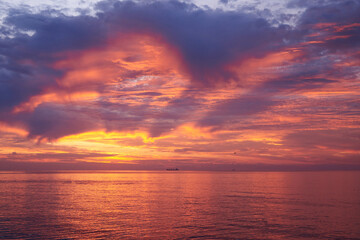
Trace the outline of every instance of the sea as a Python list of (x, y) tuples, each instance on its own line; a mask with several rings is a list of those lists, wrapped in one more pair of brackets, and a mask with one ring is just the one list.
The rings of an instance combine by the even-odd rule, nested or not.
[(360, 171), (300, 172), (243, 172), (163, 171), (70, 171), (48, 172), (0, 172), (0, 239), (360, 239)]

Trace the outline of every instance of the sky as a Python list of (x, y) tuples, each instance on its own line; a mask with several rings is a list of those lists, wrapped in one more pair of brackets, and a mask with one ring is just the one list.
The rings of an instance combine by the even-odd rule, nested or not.
[(242, 1), (238, 0), (200, 1), (157, 0), (153, 1), (53, 1), (47, 0), (25, 1), (0, 1), (0, 140), (0, 170), (78, 170), (82, 169), (127, 170), (144, 169), (157, 170), (176, 167), (182, 170), (237, 170), (241, 171), (292, 170), (345, 170), (360, 169), (360, 2), (356, 0), (334, 0)]

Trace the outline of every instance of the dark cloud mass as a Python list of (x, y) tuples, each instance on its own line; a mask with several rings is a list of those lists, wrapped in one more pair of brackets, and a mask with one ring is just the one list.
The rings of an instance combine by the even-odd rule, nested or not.
[(310, 150), (314, 148), (325, 147), (336, 150), (340, 150), (344, 149), (351, 150), (356, 150), (360, 148), (360, 138), (359, 129), (338, 129), (334, 130), (309, 130), (299, 131), (295, 133), (290, 134), (283, 139), (286, 144), (292, 145)]
[(35, 137), (46, 138), (49, 140), (53, 140), (63, 136), (84, 132), (96, 129), (99, 127), (99, 123), (97, 119), (93, 119), (89, 118), (89, 114), (86, 114), (86, 110), (80, 109), (75, 108), (77, 107), (65, 107), (65, 108), (52, 105), (39, 105), (35, 110), (29, 117), (28, 122), (27, 120), (29, 131), (29, 137)]
[(349, 24), (355, 23), (359, 21), (359, 14), (360, 5), (359, 1), (351, 0), (346, 0), (342, 1), (293, 1), (302, 6), (307, 8), (303, 14), (300, 19), (301, 24), (308, 25), (306, 24), (329, 23), (335, 23), (340, 25)]
[(45, 13), (46, 14), (35, 14), (18, 12), (8, 17), (6, 23), (15, 26), (18, 30), (35, 31), (34, 35), (30, 37), (22, 36), (26, 38), (24, 47), (31, 51), (35, 51), (38, 53), (47, 53), (71, 50), (78, 50), (103, 44), (106, 38), (105, 26), (99, 22), (98, 18), (87, 16), (70, 17), (59, 14), (60, 15), (54, 17)]
[(258, 16), (240, 12), (225, 12), (218, 10), (204, 10), (199, 8), (192, 4), (183, 3), (175, 1), (163, 2), (151, 2), (147, 4), (137, 4), (133, 2), (126, 1), (115, 3), (111, 9), (99, 14), (106, 24), (110, 24), (113, 29), (117, 29), (122, 32), (148, 33), (157, 35), (163, 39), (169, 44), (177, 49), (182, 57), (183, 63), (195, 83), (200, 83), (206, 86), (221, 81), (237, 80), (237, 76), (232, 72), (226, 69), (226, 66), (236, 60), (239, 61), (252, 57), (260, 57), (266, 55), (268, 52), (285, 46), (283, 41), (287, 34), (288, 26), (273, 27), (264, 19)]
[(264, 96), (263, 97), (253, 96), (244, 96), (240, 98), (236, 99), (227, 100), (226, 102), (219, 104), (215, 110), (208, 113), (209, 114), (198, 123), (204, 126), (211, 126), (216, 128), (220, 127), (224, 125), (224, 123), (228, 123), (234, 121), (240, 121), (251, 116), (264, 111), (271, 106), (275, 104), (275, 101), (271, 99)]

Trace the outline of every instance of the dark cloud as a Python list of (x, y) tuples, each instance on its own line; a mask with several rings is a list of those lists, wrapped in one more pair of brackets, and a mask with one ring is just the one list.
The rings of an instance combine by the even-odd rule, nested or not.
[(194, 121), (194, 114), (206, 106), (205, 102), (201, 101), (201, 95), (205, 94), (201, 91), (203, 90), (194, 88), (195, 89), (189, 89), (183, 92), (181, 96), (174, 99), (168, 100), (168, 105), (160, 110), (157, 114), (153, 115), (154, 122), (150, 128), (149, 131), (151, 137), (157, 137), (163, 134), (171, 131), (180, 125), (188, 121)]
[(359, 14), (360, 10), (360, 2), (355, 0), (337, 1), (332, 1), (294, 1), (293, 5), (300, 5), (307, 8), (299, 20), (299, 28), (305, 29), (309, 32), (316, 33), (326, 30), (328, 32), (322, 32), (326, 37), (323, 36), (319, 38), (313, 38), (313, 40), (320, 40), (325, 42), (317, 45), (322, 49), (317, 51), (321, 52), (328, 51), (334, 52), (348, 50), (353, 51), (360, 48), (360, 26), (356, 25), (360, 22)]
[(6, 23), (15, 26), (17, 30), (34, 31), (34, 33), (31, 37), (19, 36), (26, 38), (25, 47), (38, 53), (46, 52), (44, 53), (72, 50), (79, 50), (101, 45), (105, 42), (106, 36), (105, 25), (100, 22), (98, 18), (87, 16), (80, 16), (72, 17), (63, 15), (58, 12), (58, 16), (52, 16), (46, 12), (37, 14), (28, 13), (19, 11), (11, 14), (6, 19)]
[(294, 147), (298, 147), (310, 150), (313, 149), (325, 147), (333, 150), (337, 149), (338, 150), (356, 150), (360, 149), (360, 129), (356, 128), (355, 129), (351, 128), (347, 129), (321, 130), (305, 130), (297, 131), (286, 136), (283, 140), (284, 144)]
[(232, 154), (236, 157), (240, 155), (244, 155), (248, 156), (250, 155), (249, 153), (256, 150), (257, 151), (268, 148), (267, 144), (262, 142), (248, 141), (238, 141), (228, 142), (222, 141), (224, 142), (219, 142), (203, 144), (197, 144), (195, 143), (191, 145), (193, 146), (180, 148), (173, 150), (176, 152), (186, 153), (191, 152), (209, 152), (207, 153), (215, 152), (219, 152), (223, 153)]
[(209, 112), (206, 117), (202, 119), (199, 123), (202, 126), (211, 126), (215, 128), (221, 128), (225, 125), (230, 124), (235, 122), (239, 122), (258, 113), (262, 112), (268, 109), (273, 105), (274, 105), (278, 102), (266, 96), (257, 96), (249, 95), (247, 96), (243, 96), (237, 99), (227, 100), (217, 106), (214, 110)]
[(220, 3), (225, 4), (225, 5), (229, 3), (229, 0), (219, 0)]
[(163, 2), (154, 2), (139, 4), (128, 1), (125, 2), (116, 2), (112, 8), (103, 8), (104, 3), (101, 4), (101, 9), (105, 9), (103, 13), (98, 15), (107, 23), (123, 32), (131, 32), (149, 34), (159, 36), (172, 46), (178, 50), (183, 61), (185, 67), (195, 83), (201, 84), (206, 86), (222, 82), (227, 82), (233, 80), (238, 80), (236, 74), (227, 69), (226, 66), (236, 60), (240, 62), (250, 57), (261, 57), (272, 51), (284, 46), (284, 40), (288, 30), (287, 26), (273, 27), (264, 19), (257, 16), (240, 12), (225, 12), (218, 10), (203, 10), (192, 4), (183, 3), (175, 1)]
[(321, 78), (307, 78), (307, 77), (304, 72), (303, 76), (296, 75), (298, 76), (291, 75), (285, 76), (281, 78), (271, 81), (266, 82), (265, 84), (260, 87), (264, 89), (259, 89), (259, 91), (263, 91), (269, 93), (275, 93), (291, 91), (293, 92), (298, 91), (309, 90), (318, 88), (322, 88), (328, 84), (335, 83), (338, 81)]
[(97, 117), (91, 117), (92, 114), (88, 110), (77, 106), (53, 104), (41, 104), (32, 112), (25, 112), (12, 116), (6, 118), (7, 121), (17, 123), (29, 131), (29, 138), (38, 138), (38, 140), (47, 139), (48, 141), (52, 141), (64, 136), (98, 129), (102, 126)]
[(136, 94), (136, 95), (143, 96), (161, 96), (162, 94), (158, 92), (144, 92), (140, 93)]
[(360, 2), (356, 0), (349, 0), (339, 1), (335, 0), (327, 1), (301, 1), (297, 0), (292, 2), (292, 5), (306, 7), (305, 11), (302, 15), (300, 19), (300, 23), (304, 25), (322, 23), (335, 23), (341, 25), (354, 23), (359, 21), (359, 16)]
[[(356, 49), (360, 49), (360, 25), (334, 34), (323, 44), (323, 47), (332, 51), (333, 52), (345, 51), (352, 52), (356, 51)], [(360, 12), (360, 7), (359, 10)]]
[(56, 85), (55, 79), (63, 74), (58, 71), (42, 66), (29, 66), (18, 64), (16, 60), (11, 58), (5, 57), (4, 62), (0, 65), (1, 69), (0, 74), (0, 111), (10, 111), (14, 107), (19, 104), (28, 100), (32, 96), (40, 94), (48, 87)]
[(146, 120), (151, 117), (151, 109), (145, 105), (139, 106), (134, 106), (122, 104), (113, 104), (105, 102), (101, 104), (102, 108), (98, 110), (100, 116), (103, 121), (103, 126), (109, 131), (131, 131), (138, 130), (142, 126), (146, 126)]

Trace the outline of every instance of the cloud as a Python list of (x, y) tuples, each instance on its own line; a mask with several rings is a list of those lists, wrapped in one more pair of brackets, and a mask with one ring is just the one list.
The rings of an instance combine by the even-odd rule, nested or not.
[(190, 75), (194, 83), (201, 84), (207, 86), (222, 82), (228, 82), (232, 80), (239, 80), (233, 72), (227, 69), (227, 65), (231, 64), (234, 61), (240, 61), (252, 57), (263, 57), (267, 52), (276, 50), (284, 46), (283, 40), (286, 36), (287, 30), (287, 26), (273, 27), (264, 19), (255, 15), (241, 12), (226, 12), (219, 10), (201, 9), (192, 4), (173, 1), (142, 3), (127, 2), (116, 2), (110, 10), (108, 6), (101, 8), (105, 11), (100, 15), (103, 20), (122, 32), (132, 32), (148, 34), (158, 36), (175, 49), (179, 54), (183, 64), (186, 70)]
[(45, 139), (49, 141), (52, 141), (64, 136), (88, 131), (100, 128), (101, 124), (97, 118), (90, 118), (91, 113), (85, 108), (76, 106), (53, 104), (41, 104), (32, 112), (25, 112), (4, 118), (5, 121), (11, 123), (16, 123), (26, 129), (30, 138), (35, 138), (39, 141)]
[[(1, 48), (1, 53), (4, 54), (2, 64), (1, 62), (0, 81), (0, 111), (8, 111), (17, 105), (28, 100), (32, 96), (39, 94), (46, 88), (54, 84), (56, 77), (62, 74), (55, 70), (47, 68), (43, 66), (28, 66), (17, 63), (22, 56), (11, 56), (9, 57), (5, 55), (7, 50)], [(17, 46), (11, 46), (11, 45), (7, 47), (19, 47)], [(16, 52), (11, 54), (17, 54)]]
[(6, 23), (15, 27), (19, 31), (35, 31), (32, 36), (23, 35), (19, 33), (17, 35), (18, 38), (23, 38), (24, 43), (27, 50), (36, 52), (38, 54), (44, 53), (48, 54), (52, 52), (57, 52), (73, 50), (79, 50), (98, 46), (105, 43), (107, 33), (105, 29), (105, 25), (101, 23), (99, 19), (94, 17), (81, 15), (76, 17), (63, 15), (59, 12), (55, 12), (55, 17), (53, 13), (43, 12), (36, 14), (21, 11), (11, 12), (6, 19)]
[(316, 4), (306, 1), (303, 3), (307, 8), (299, 20), (299, 26), (309, 32), (316, 32), (323, 36), (318, 46), (322, 47), (322, 51), (327, 50), (333, 52), (342, 51), (346, 50), (351, 51), (360, 47), (359, 43), (360, 37), (360, 27), (358, 14), (360, 10), (360, 5), (359, 1), (350, 0), (346, 1), (325, 1), (321, 4)]
[[(293, 1), (288, 4), (289, 8), (304, 8), (295, 25), (282, 24), (291, 14), (270, 20), (254, 8), (247, 7), (229, 11), (199, 7), (190, 2), (170, 1), (103, 1), (97, 4), (93, 16), (86, 15), (86, 11), (77, 16), (67, 16), (60, 10), (31, 13), (27, 8), (12, 9), (5, 18), (0, 41), (0, 123), (6, 125), (3, 129), (32, 139), (55, 142), (61, 137), (92, 131), (142, 133), (141, 137), (127, 141), (135, 146), (148, 147), (151, 154), (186, 154), (212, 152), (218, 154), (238, 148), (256, 160), (285, 161), (289, 156), (286, 148), (295, 150), (312, 149), (311, 155), (337, 161), (354, 158), (357, 145), (351, 143), (357, 140), (356, 118), (359, 114), (358, 90), (360, 27), (358, 20), (359, 1)], [(141, 140), (145, 137), (168, 139), (148, 144)], [(332, 149), (352, 151), (336, 158)], [(300, 154), (295, 162), (305, 163), (311, 157)], [(15, 143), (8, 146), (11, 152), (20, 152)], [(240, 140), (237, 139), (243, 132), (254, 130)], [(117, 139), (118, 144), (125, 144), (127, 139)], [(233, 132), (226, 137), (221, 137), (224, 132)], [(197, 138), (202, 133), (207, 140)], [(222, 156), (217, 155), (213, 160), (218, 161)], [(233, 1), (220, 1), (224, 4), (229, 4)], [(279, 15), (268, 12), (274, 18)], [(6, 142), (6, 133), (1, 141)], [(185, 131), (188, 126), (190, 134)]]
[(263, 97), (248, 95), (240, 98), (227, 100), (217, 106), (214, 110), (209, 112), (199, 123), (202, 126), (211, 126), (215, 128), (220, 128), (224, 125), (227, 125), (234, 121), (239, 122), (268, 109), (277, 102), (268, 97), (264, 96)]
[(360, 149), (360, 129), (357, 128), (353, 129), (342, 128), (344, 129), (327, 130), (305, 130), (297, 131), (286, 136), (283, 140), (284, 144), (288, 145), (292, 145), (292, 147), (298, 147), (310, 150), (318, 148), (328, 148), (334, 150), (356, 150)]
[(334, 0), (324, 1), (300, 1), (296, 0), (292, 2), (291, 6), (297, 6), (306, 7), (305, 11), (302, 15), (300, 19), (301, 24), (305, 24), (330, 23), (336, 23), (342, 25), (357, 22), (358, 20), (358, 13), (360, 5), (358, 1), (354, 0), (338, 1)]

